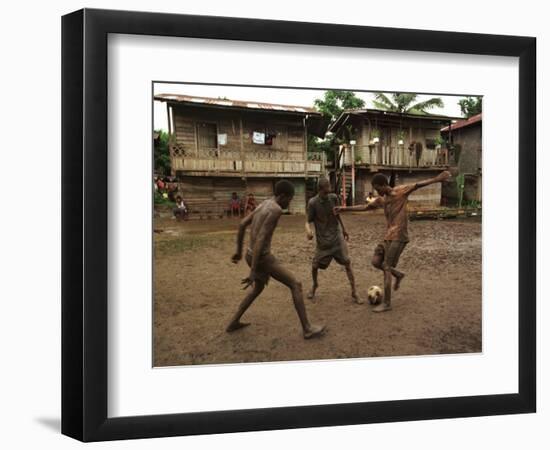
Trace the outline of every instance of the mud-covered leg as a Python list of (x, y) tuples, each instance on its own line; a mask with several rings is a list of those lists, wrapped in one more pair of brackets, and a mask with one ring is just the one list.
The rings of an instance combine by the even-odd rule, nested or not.
[(406, 275), (402, 272), (401, 272), (394, 268), (390, 268), (391, 274), (394, 276), (395, 280), (393, 288), (396, 292), (399, 289), (401, 281), (402, 281), (405, 276)]
[(384, 254), (384, 248), (382, 245), (378, 245), (375, 249), (371, 262), (371, 263), (376, 269), (383, 270)]
[(407, 243), (397, 242), (393, 241), (390, 247), (390, 254), (387, 263), (391, 272), (392, 276), (395, 277), (395, 281), (393, 289), (396, 291), (398, 290), (402, 281), (405, 276), (404, 273), (396, 269), (399, 259)]
[(256, 280), (253, 287), (252, 291), (248, 293), (239, 306), (237, 311), (231, 320), (226, 329), (227, 332), (231, 332), (245, 327), (251, 324), (247, 323), (244, 323), (240, 321), (241, 318), (254, 301), (261, 293), (264, 289), (265, 285), (264, 282)]
[(319, 336), (323, 333), (325, 326), (311, 324), (307, 316), (306, 309), (303, 298), (302, 284), (297, 280), (295, 278), (292, 273), (277, 263), (274, 263), (270, 268), (270, 273), (273, 278), (288, 287), (291, 291), (295, 309), (299, 317), (301, 324), (304, 338), (307, 339)]
[(389, 267), (384, 267), (384, 295), (383, 302), (374, 308), (373, 309), (374, 312), (383, 312), (391, 310), (391, 299), (392, 279), (392, 275), (391, 271)]
[(356, 289), (355, 280), (353, 271), (351, 267), (351, 263), (349, 263), (345, 265), (346, 274), (348, 278), (350, 285), (352, 293), (352, 298), (355, 303), (359, 304), (363, 304), (365, 302), (359, 298), (357, 294)]
[[(396, 291), (399, 289), (399, 284), (404, 277), (405, 279), (405, 273), (401, 272), (394, 267), (390, 267), (391, 274), (395, 277), (395, 282), (393, 286), (393, 290)], [(375, 253), (371, 261), (372, 265), (379, 270), (384, 270), (384, 254)]]
[(316, 265), (312, 265), (312, 287), (307, 296), (308, 299), (314, 299), (316, 290), (318, 287), (318, 273), (319, 269)]

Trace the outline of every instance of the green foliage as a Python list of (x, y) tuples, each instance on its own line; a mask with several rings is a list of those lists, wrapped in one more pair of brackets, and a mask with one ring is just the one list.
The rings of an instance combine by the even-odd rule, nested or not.
[(381, 135), (381, 131), (379, 129), (375, 128), (371, 130), (371, 138), (379, 138)]
[(462, 115), (466, 118), (469, 118), (482, 112), (482, 97), (466, 97), (458, 101), (458, 104), (460, 107)]
[(161, 192), (155, 191), (154, 194), (154, 204), (157, 205), (164, 205), (174, 207), (175, 203), (170, 200), (168, 199), (170, 198), (165, 198)]
[(154, 172), (165, 175), (169, 175), (171, 168), (170, 164), (169, 141), (169, 137), (168, 133), (162, 130), (156, 130), (157, 133), (159, 133), (159, 139), (155, 142), (154, 147)]
[(444, 104), (441, 98), (437, 97), (432, 98), (425, 101), (416, 102), (418, 95), (414, 94), (394, 93), (389, 96), (387, 94), (379, 92), (380, 93), (375, 94), (375, 100), (373, 100), (373, 104), (376, 108), (384, 110), (402, 113), (419, 114), (424, 114), (436, 107), (443, 107)]
[(471, 200), (467, 202), (466, 205), (467, 208), (474, 208), (476, 209), (481, 207), (481, 202), (477, 200)]
[(317, 99), (314, 101), (314, 105), (324, 116), (329, 118), (333, 121), (346, 109), (352, 109), (363, 108), (365, 104), (364, 100), (356, 96), (354, 92), (350, 91), (329, 90), (324, 92), (324, 99)]
[(313, 152), (324, 152), (328, 161), (334, 161), (334, 150), (332, 146), (333, 140), (327, 138), (323, 140), (316, 137), (312, 135), (308, 135), (308, 151)]
[[(332, 122), (336, 120), (344, 110), (361, 108), (365, 106), (365, 101), (356, 96), (354, 92), (348, 91), (329, 90), (324, 93), (323, 99), (314, 99), (314, 105), (317, 110)], [(325, 152), (328, 161), (334, 160), (334, 146), (341, 142), (334, 136), (320, 139), (310, 135), (308, 138), (308, 150), (315, 152)], [(346, 126), (343, 131), (343, 135), (341, 141), (348, 141), (354, 138), (354, 131), (350, 126)]]

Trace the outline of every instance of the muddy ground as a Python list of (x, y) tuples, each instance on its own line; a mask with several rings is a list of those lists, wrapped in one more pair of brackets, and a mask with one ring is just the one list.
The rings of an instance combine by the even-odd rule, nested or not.
[[(393, 295), (393, 310), (382, 314), (373, 313), (368, 303), (357, 305), (351, 302), (349, 285), (343, 268), (334, 263), (319, 275), (320, 286), (315, 303), (305, 299), (311, 322), (326, 322), (328, 332), (320, 339), (304, 341), (288, 288), (272, 280), (242, 319), (253, 324), (230, 335), (223, 330), (244, 295), (239, 282), (249, 273), (244, 259), (238, 266), (229, 262), (235, 248), (237, 219), (178, 222), (168, 219), (155, 219), (155, 250), (154, 273), (154, 366), (386, 356), (481, 352), (481, 223), (479, 219), (414, 221), (409, 224), (410, 241), (401, 258), (399, 268), (407, 274), (399, 291)], [(382, 286), (382, 274), (369, 265), (372, 252), (384, 232), (384, 217), (369, 212), (343, 216), (351, 237), (349, 248), (360, 296), (366, 300), (368, 287), (374, 284)], [(310, 266), (315, 244), (304, 237), (304, 216), (283, 216), (273, 239), (273, 253), (303, 282), (305, 294), (310, 286)]]

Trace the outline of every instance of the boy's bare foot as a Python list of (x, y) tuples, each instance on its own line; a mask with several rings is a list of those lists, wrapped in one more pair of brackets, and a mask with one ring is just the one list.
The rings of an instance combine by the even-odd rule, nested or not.
[(307, 297), (308, 299), (312, 300), (314, 299), (316, 290), (318, 286), (317, 285), (313, 285), (310, 291), (308, 292)]
[(311, 325), (308, 330), (309, 331), (304, 331), (303, 335), (304, 339), (309, 339), (321, 336), (324, 332), (327, 326), (323, 325)]
[(248, 326), (251, 324), (249, 323), (248, 323), (237, 321), (239, 322), (233, 322), (228, 325), (226, 329), (226, 332), (232, 332)]
[(382, 302), (382, 303), (378, 305), (371, 310), (374, 312), (384, 312), (389, 311), (392, 309), (391, 305), (388, 305)]
[(395, 275), (394, 290), (395, 291), (397, 291), (399, 289), (401, 281), (402, 281), (405, 276), (405, 274), (401, 274), (399, 275)]
[(353, 302), (360, 305), (364, 304), (364, 300), (358, 297), (358, 296), (354, 291), (352, 294), (352, 298)]

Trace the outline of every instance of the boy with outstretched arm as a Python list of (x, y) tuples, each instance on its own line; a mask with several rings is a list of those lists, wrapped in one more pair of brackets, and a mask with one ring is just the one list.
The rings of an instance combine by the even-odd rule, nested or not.
[(384, 301), (372, 310), (376, 312), (383, 312), (391, 310), (391, 288), (392, 277), (395, 278), (394, 290), (398, 290), (401, 282), (405, 275), (396, 269), (400, 256), (409, 240), (408, 235), (408, 218), (407, 207), (409, 195), (416, 190), (429, 185), (446, 181), (451, 175), (447, 170), (433, 178), (416, 183), (391, 187), (386, 176), (380, 173), (375, 174), (372, 180), (372, 186), (380, 196), (368, 204), (349, 207), (334, 207), (335, 214), (346, 211), (363, 211), (383, 207), (387, 225), (384, 243), (377, 246), (372, 261), (372, 265), (384, 272)]

